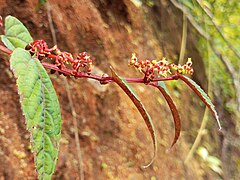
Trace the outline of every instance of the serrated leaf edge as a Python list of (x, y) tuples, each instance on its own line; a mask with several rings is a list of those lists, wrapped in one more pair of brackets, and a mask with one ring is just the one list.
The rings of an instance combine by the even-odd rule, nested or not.
[(221, 126), (217, 112), (215, 109), (215, 107), (211, 101), (209, 97), (200, 86), (193, 81), (193, 80), (186, 76), (179, 74), (178, 73), (179, 78), (187, 84), (199, 97), (204, 103), (211, 111), (217, 122), (219, 127), (219, 130), (221, 130)]
[(152, 158), (150, 162), (146, 165), (145, 165), (141, 167), (146, 168), (150, 166), (154, 161), (156, 157), (157, 151), (157, 141), (154, 126), (151, 119), (150, 115), (147, 112), (144, 106), (136, 94), (133, 90), (129, 85), (125, 79), (117, 75), (111, 66), (112, 76), (114, 81), (128, 96), (132, 101), (140, 113), (144, 120), (147, 126), (152, 138), (154, 149), (154, 153)]
[(163, 82), (159, 82), (157, 83), (152, 83), (148, 84), (151, 85), (159, 89), (159, 90), (162, 94), (167, 102), (171, 111), (173, 117), (175, 130), (175, 134), (174, 139), (171, 145), (171, 149), (173, 147), (179, 138), (181, 129), (181, 122), (179, 114), (176, 106), (169, 93), (170, 92), (168, 92), (166, 87), (161, 87), (163, 86), (158, 84)]
[[(44, 102), (44, 84), (42, 79), (41, 88), (42, 94), (41, 92), (42, 100), (43, 101), (39, 103), (38, 107), (41, 106), (43, 107), (44, 118), (43, 119), (45, 122), (46, 118), (46, 114), (47, 112), (46, 107), (43, 106)], [(51, 172), (51, 174), (46, 173), (46, 175), (42, 174), (38, 174), (39, 179), (41, 179), (47, 175), (48, 177), (46, 178), (51, 178), (51, 177), (54, 172), (54, 170), (56, 166), (56, 164), (58, 153), (57, 153), (55, 158), (53, 160), (51, 156), (51, 158), (53, 163), (54, 163), (52, 167), (53, 168)], [(42, 76), (37, 64), (39, 60), (37, 59), (32, 59), (29, 53), (21, 48), (17, 48), (12, 52), (17, 51), (20, 49), (29, 54), (30, 61), (31, 60), (32, 60), (36, 62), (36, 67), (37, 65), (38, 73), (41, 80), (42, 78)], [(36, 168), (37, 168), (37, 163), (36, 158), (37, 160), (37, 154), (39, 154), (42, 150), (44, 154), (47, 153), (44, 150), (46, 145), (44, 142), (41, 143), (44, 145), (41, 145), (43, 148), (37, 152), (38, 151), (34, 151), (34, 156)], [(34, 129), (30, 128), (27, 128), (30, 133), (30, 140), (32, 144), (33, 142), (33, 138), (32, 133)], [(17, 80), (19, 77), (16, 73), (14, 68), (10, 64), (10, 69), (11, 69), (14, 75), (14, 78), (15, 76)], [(46, 133), (43, 126), (42, 131), (40, 128), (40, 131), (42, 132), (44, 139), (43, 137), (43, 141), (45, 140)], [(18, 89), (18, 93), (20, 96), (20, 102), (22, 105), (22, 100), (24, 96)], [(25, 120), (26, 124), (27, 122), (28, 115), (24, 112), (23, 108), (22, 110), (23, 114), (26, 118), (26, 122)], [(57, 146), (57, 152), (59, 148), (59, 141), (58, 144), (54, 144), (52, 145), (56, 148)], [(43, 167), (45, 165), (44, 161), (43, 163)], [(36, 114), (36, 110), (34, 116), (34, 118)], [(53, 142), (51, 141), (51, 143), (55, 143)], [(46, 89), (48, 90), (47, 87)], [(30, 97), (25, 97), (28, 98)], [(20, 107), (22, 108), (22, 106)]]

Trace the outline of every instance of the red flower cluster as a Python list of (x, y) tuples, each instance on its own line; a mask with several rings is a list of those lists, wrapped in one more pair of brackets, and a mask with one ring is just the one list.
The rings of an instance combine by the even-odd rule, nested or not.
[(34, 55), (34, 53), (39, 60), (43, 60), (45, 58), (55, 59), (54, 65), (55, 64), (59, 69), (66, 68), (67, 63), (68, 64), (70, 64), (75, 73), (76, 73), (82, 70), (82, 67), (89, 74), (91, 74), (91, 71), (92, 61), (88, 55), (87, 52), (83, 52), (78, 54), (76, 59), (73, 58), (72, 54), (67, 52), (61, 51), (57, 48), (56, 44), (54, 47), (50, 48), (48, 48), (48, 46), (46, 42), (42, 40), (35, 40), (27, 45), (25, 48), (25, 49), (30, 51), (31, 55)]
[(38, 59), (41, 60), (45, 58), (48, 58), (49, 55), (52, 54), (56, 55), (60, 53), (61, 51), (56, 47), (58, 46), (54, 46), (54, 47), (49, 49), (47, 43), (43, 40), (36, 40), (28, 44), (25, 48), (25, 49), (30, 51), (31, 55), (34, 55), (35, 54)]
[(182, 66), (181, 65), (177, 65), (170, 63), (164, 58), (163, 59), (159, 61), (155, 60), (150, 61), (148, 60), (142, 61), (138, 61), (138, 57), (137, 59), (135, 52), (134, 54), (133, 52), (131, 60), (129, 61), (129, 65), (131, 65), (138, 69), (139, 71), (144, 73), (146, 78), (150, 80), (154, 79), (156, 77), (160, 76), (167, 77), (167, 76), (172, 74), (175, 72), (177, 72), (181, 74), (193, 74), (193, 70), (191, 66), (192, 65), (191, 58), (188, 58), (188, 60), (186, 64)]
[(180, 65), (170, 64), (171, 69), (174, 71), (176, 71), (181, 74), (188, 74), (192, 75), (194, 71), (192, 67), (191, 68), (192, 64), (191, 58), (188, 58), (188, 60), (183, 66), (179, 64)]

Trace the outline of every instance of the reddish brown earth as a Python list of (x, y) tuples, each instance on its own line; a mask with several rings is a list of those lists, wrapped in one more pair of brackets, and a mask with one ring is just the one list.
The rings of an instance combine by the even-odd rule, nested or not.
[[(150, 135), (142, 119), (134, 106), (120, 88), (113, 84), (102, 86), (97, 82), (90, 82), (89, 80), (69, 78), (68, 81), (73, 99), (74, 106), (76, 110), (84, 173), (85, 179), (204, 179), (216, 179), (217, 174), (208, 169), (203, 169), (199, 159), (196, 155), (189, 165), (185, 166), (183, 162), (196, 136), (204, 110), (204, 106), (197, 102), (196, 98), (187, 87), (168, 84), (179, 109), (183, 124), (182, 133), (178, 142), (171, 150), (167, 151), (171, 144), (174, 134), (174, 129), (171, 114), (167, 105), (157, 90), (141, 85), (133, 85), (153, 119), (157, 131), (158, 145), (158, 153), (157, 158), (152, 166), (146, 169), (141, 169), (140, 166), (146, 164), (152, 156), (153, 150)], [(137, 7), (129, 0), (112, 1), (108, 0), (78, 0), (61, 1), (51, 0), (50, 4), (53, 23), (56, 32), (58, 47), (76, 55), (78, 52), (87, 51), (94, 59), (95, 72), (100, 75), (104, 72), (110, 73), (109, 65), (113, 66), (119, 75), (126, 77), (136, 77), (142, 75), (127, 65), (132, 52), (136, 52), (141, 58), (153, 59), (165, 56), (176, 61), (180, 50), (181, 38), (181, 13), (168, 2), (163, 0), (156, 3), (154, 7)], [(8, 57), (0, 52), (0, 179), (36, 179), (37, 175), (34, 166), (34, 158), (29, 148), (29, 137), (21, 110), (14, 78), (9, 69)], [(56, 75), (50, 75), (60, 101), (63, 121), (63, 129), (58, 164), (53, 179), (79, 179), (80, 175), (75, 141), (73, 120), (64, 77)], [(21, 20), (28, 28), (34, 39), (43, 39), (53, 46), (53, 42), (46, 7), (36, 11), (36, 2), (29, 0), (0, 0), (0, 14), (4, 17), (10, 14)], [(189, 32), (187, 50), (187, 56), (192, 57), (196, 71), (194, 79), (206, 89), (205, 77), (203, 73), (203, 63), (195, 47), (195, 36)], [(215, 139), (211, 142), (214, 147), (213, 152), (217, 149), (219, 140), (215, 131)], [(217, 132), (217, 127), (212, 129)]]

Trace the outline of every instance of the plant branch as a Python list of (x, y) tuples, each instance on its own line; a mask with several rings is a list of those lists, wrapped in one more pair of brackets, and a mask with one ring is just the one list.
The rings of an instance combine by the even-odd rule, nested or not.
[[(56, 65), (44, 62), (42, 62), (42, 64), (45, 68), (52, 69), (59, 72), (63, 73), (65, 75), (71, 75), (75, 77), (76, 78), (88, 78), (93, 79), (98, 81), (102, 84), (106, 84), (114, 81), (112, 77), (110, 76), (106, 76), (90, 75), (84, 72), (76, 72), (67, 68), (62, 67), (62, 68), (57, 67)], [(171, 80), (178, 80), (179, 78), (178, 74), (172, 74), (174, 75), (167, 77), (163, 77), (155, 78), (150, 82), (166, 81)], [(142, 78), (123, 78), (129, 83), (146, 83), (146, 81)]]
[(55, 29), (53, 25), (53, 22), (51, 12), (51, 7), (49, 2), (48, 1), (46, 5), (47, 9), (47, 13), (48, 17), (49, 25), (53, 40), (53, 44), (57, 45), (57, 41)]
[[(196, 138), (193, 144), (184, 161), (184, 164), (188, 165), (191, 159), (192, 159), (193, 155), (196, 151), (199, 145), (204, 134), (204, 131), (206, 127), (209, 117), (208, 118), (209, 110), (206, 106), (205, 108), (204, 115), (202, 120), (201, 125)], [(211, 78), (212, 76), (211, 71), (210, 54), (210, 50), (209, 41), (207, 41), (207, 47), (208, 65), (208, 93), (210, 96), (212, 89)], [(205, 30), (206, 28), (206, 23), (205, 25)], [(205, 23), (205, 18), (204, 21)]]
[[(110, 76), (102, 76), (94, 75), (83, 72), (77, 72), (73, 70), (63, 67), (60, 68), (57, 66), (56, 65), (45, 62), (41, 62), (41, 63), (45, 68), (54, 70), (59, 72), (65, 75), (72, 76), (73, 76), (76, 78), (88, 78), (93, 79), (98, 81), (102, 84), (106, 84), (112, 82), (114, 82), (113, 78)], [(149, 81), (152, 82), (165, 81), (174, 80), (178, 80), (179, 78), (178, 74), (177, 73), (167, 77), (158, 77), (151, 80)], [(129, 83), (144, 83), (145, 85), (146, 81), (143, 79), (145, 78), (123, 78)], [(5, 53), (9, 55), (13, 52), (11, 50), (0, 44), (0, 50)], [(56, 55), (49, 54), (49, 58), (56, 58)]]
[(184, 12), (183, 14), (183, 21), (182, 34), (181, 49), (180, 51), (179, 64), (183, 64), (184, 62), (184, 56), (186, 49), (187, 33), (187, 18)]

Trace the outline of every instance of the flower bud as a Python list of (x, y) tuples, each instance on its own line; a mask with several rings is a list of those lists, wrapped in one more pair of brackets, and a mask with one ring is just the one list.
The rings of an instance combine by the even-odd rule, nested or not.
[(191, 65), (192, 67), (192, 63), (191, 58), (188, 58), (188, 60), (186, 64), (186, 65), (190, 67)]

